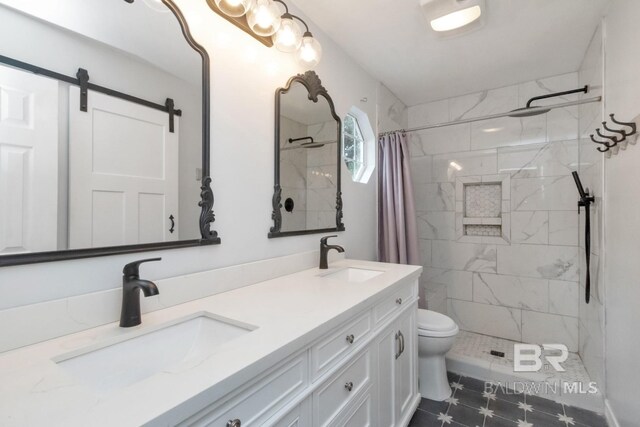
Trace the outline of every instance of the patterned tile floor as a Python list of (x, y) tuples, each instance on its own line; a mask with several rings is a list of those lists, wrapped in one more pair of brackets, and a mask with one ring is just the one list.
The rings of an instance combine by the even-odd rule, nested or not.
[(560, 404), (553, 401), (530, 395), (505, 393), (504, 390), (492, 388), (490, 392), (484, 390), (486, 382), (452, 373), (448, 373), (453, 391), (453, 396), (443, 402), (439, 402), (423, 399), (408, 426), (413, 427), (572, 427), (607, 427), (607, 423), (601, 415), (582, 409)]

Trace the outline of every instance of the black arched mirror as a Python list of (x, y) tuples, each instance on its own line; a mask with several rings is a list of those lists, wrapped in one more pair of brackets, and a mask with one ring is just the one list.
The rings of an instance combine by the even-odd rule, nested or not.
[[(283, 88), (277, 89), (275, 100), (275, 182), (272, 203), (272, 218), (274, 223), (269, 232), (270, 238), (345, 230), (342, 220), (341, 165), (341, 120), (337, 115), (331, 98), (315, 72), (308, 70), (305, 74), (292, 77)], [(283, 209), (282, 200), (286, 201)]]
[(25, 2), (21, 0), (0, 0), (0, 88), (4, 109), (0, 123), (0, 200), (3, 207), (0, 217), (0, 266), (215, 244), (221, 243), (212, 226), (214, 200), (210, 185), (210, 108), (209, 57), (204, 48), (193, 39), (183, 15), (172, 0), (60, 0), (50, 7), (42, 7), (42, 2)]

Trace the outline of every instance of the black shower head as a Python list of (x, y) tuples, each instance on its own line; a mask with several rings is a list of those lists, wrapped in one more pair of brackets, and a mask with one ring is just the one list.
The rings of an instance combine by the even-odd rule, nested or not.
[(515, 117), (517, 118), (534, 116), (547, 113), (551, 110), (550, 108), (538, 107), (523, 107), (510, 111), (509, 117)]
[(543, 106), (532, 106), (531, 104), (535, 101), (551, 98), (558, 97), (566, 95), (578, 93), (588, 93), (589, 86), (585, 85), (584, 87), (576, 89), (561, 92), (557, 92), (539, 96), (534, 97), (529, 99), (525, 107), (513, 110), (509, 113), (509, 117), (515, 117), (517, 118), (534, 116), (547, 113), (552, 109), (550, 108), (546, 108)]

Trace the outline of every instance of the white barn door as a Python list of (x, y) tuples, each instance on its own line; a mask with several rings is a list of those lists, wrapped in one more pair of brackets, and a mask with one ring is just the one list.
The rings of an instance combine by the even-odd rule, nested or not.
[[(79, 111), (80, 89), (72, 86), (70, 94), (70, 140), (69, 159), (70, 171), (69, 241), (71, 249), (148, 243), (178, 240), (178, 146), (179, 124), (176, 116), (175, 133), (169, 133), (169, 117), (167, 113), (97, 92), (88, 91), (88, 112)], [(172, 232), (171, 215), (175, 224)]]
[(37, 252), (57, 250), (58, 188), (58, 94), (59, 86), (58, 81), (0, 65), (0, 254)]

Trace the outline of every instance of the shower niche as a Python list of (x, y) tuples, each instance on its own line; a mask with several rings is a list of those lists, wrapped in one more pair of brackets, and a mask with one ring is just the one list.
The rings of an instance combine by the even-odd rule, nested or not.
[(478, 243), (505, 244), (510, 243), (510, 175), (487, 175), (481, 176), (459, 177), (456, 182), (456, 237), (459, 242)]

